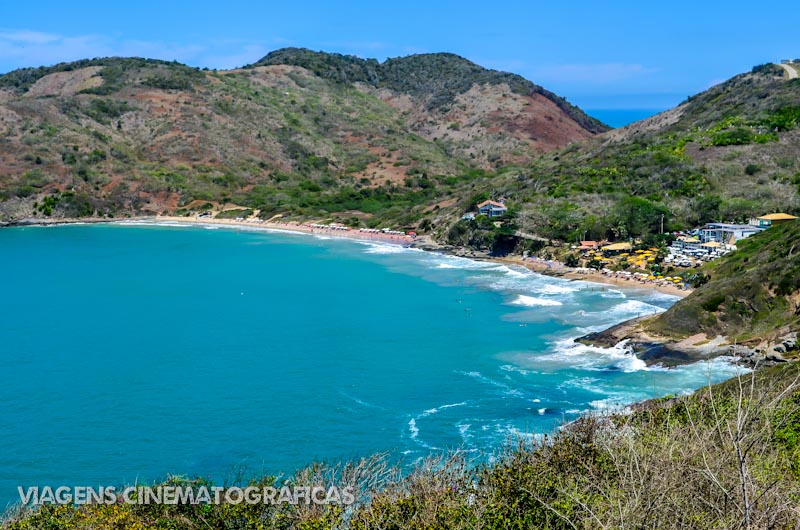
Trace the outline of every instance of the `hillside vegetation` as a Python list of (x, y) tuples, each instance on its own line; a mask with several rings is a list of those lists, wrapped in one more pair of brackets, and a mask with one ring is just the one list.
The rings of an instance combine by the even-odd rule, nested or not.
[(800, 212), (800, 81), (786, 79), (782, 69), (774, 65), (763, 65), (690, 98), (680, 106), (648, 119), (546, 155), (536, 161), (529, 168), (503, 174), (491, 183), (496, 193), (514, 198), (521, 212), (520, 224), (525, 231), (564, 240), (642, 237), (660, 231), (660, 215), (665, 213), (665, 230), (673, 230), (696, 226), (709, 221), (743, 222), (752, 217), (775, 211)]
[[(384, 61), (289, 48), (273, 52), (254, 64), (232, 71), (202, 71), (175, 63), (142, 59), (94, 59), (40, 68), (23, 69), (0, 76), (0, 218), (9, 221), (27, 217), (110, 216), (155, 213), (190, 213), (234, 204), (262, 215), (344, 222), (353, 226), (387, 226), (431, 232), (437, 238), (484, 248), (501, 237), (513, 249), (516, 231), (559, 240), (642, 238), (660, 231), (662, 214), (666, 231), (687, 228), (709, 221), (739, 221), (771, 211), (800, 212), (800, 81), (789, 80), (777, 65), (762, 65), (693, 97), (676, 108), (613, 132), (563, 99), (517, 75), (485, 69), (453, 54), (423, 54)], [(490, 226), (456, 224), (482, 198), (507, 196), (514, 222), (503, 235)]]
[[(487, 70), (449, 53), (414, 56), (383, 63), (294, 49), (275, 52), (255, 65), (233, 71), (202, 71), (175, 63), (133, 58), (94, 59), (40, 68), (27, 68), (0, 76), (0, 217), (5, 221), (37, 216), (114, 216), (148, 213), (179, 213), (232, 203), (259, 211), (265, 218), (279, 213), (299, 218), (333, 218), (353, 224), (412, 226), (439, 203), (455, 202), (462, 189), (512, 163), (526, 164), (541, 153), (588, 137), (606, 128), (556, 96), (516, 76)], [(372, 67), (381, 75), (370, 84)]]
[[(268, 217), (277, 214), (302, 219), (331, 219), (353, 225), (427, 229), (443, 239), (477, 197), (508, 196), (521, 231), (562, 240), (640, 237), (658, 231), (663, 213), (667, 229), (680, 229), (712, 220), (735, 221), (774, 210), (799, 212), (800, 82), (787, 79), (779, 66), (762, 65), (693, 97), (673, 110), (613, 132), (563, 99), (517, 75), (488, 70), (453, 54), (424, 54), (384, 61), (291, 48), (273, 52), (254, 64), (232, 71), (202, 71), (175, 63), (142, 59), (108, 58), (23, 69), (0, 76), (0, 215), (5, 221), (37, 216), (127, 215), (145, 213), (181, 213), (233, 203)], [(491, 238), (477, 226), (466, 240), (481, 244)], [(48, 208), (37, 208), (47, 198)]]
[[(694, 395), (658, 400), (638, 407), (632, 414), (583, 418), (536, 442), (522, 443), (491, 466), (473, 466), (460, 455), (426, 462), (410, 473), (402, 473), (379, 457), (345, 466), (312, 466), (288, 480), (288, 484), (312, 486), (330, 484), (355, 488), (357, 504), (347, 509), (306, 504), (270, 506), (241, 504), (177, 505), (45, 506), (35, 511), (10, 511), (3, 530), (123, 528), (128, 529), (374, 529), (500, 529), (695, 528), (800, 529), (800, 414), (800, 367), (794, 363), (765, 370), (697, 391)], [(263, 476), (250, 484), (280, 486), (285, 482)], [(197, 486), (208, 482), (173, 479), (172, 483)]]
[(687, 336), (703, 333), (710, 337), (720, 335), (741, 341), (767, 336), (772, 338), (800, 328), (800, 224), (796, 221), (773, 227), (739, 242), (737, 251), (705, 266), (703, 272), (709, 276), (710, 280), (686, 298), (678, 302), (649, 325), (651, 331), (670, 336)]

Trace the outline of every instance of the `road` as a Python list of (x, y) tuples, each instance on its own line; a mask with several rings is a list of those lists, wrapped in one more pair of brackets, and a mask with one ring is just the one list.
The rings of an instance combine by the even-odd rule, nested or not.
[(800, 76), (798, 73), (798, 71), (794, 65), (785, 64), (781, 64), (778, 66), (781, 66), (788, 74), (788, 78), (791, 79), (796, 79)]

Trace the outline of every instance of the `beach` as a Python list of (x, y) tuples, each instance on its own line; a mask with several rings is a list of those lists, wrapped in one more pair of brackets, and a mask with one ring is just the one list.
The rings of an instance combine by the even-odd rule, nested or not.
[[(347, 230), (322, 227), (319, 225), (311, 226), (311, 223), (285, 222), (271, 220), (266, 221), (167, 216), (159, 216), (152, 219), (161, 222), (188, 223), (280, 230), (342, 238), (374, 241), (405, 246), (411, 245), (428, 250), (449, 253), (448, 248), (437, 244), (425, 236), (417, 237), (384, 234), (379, 232), (363, 232), (355, 229)], [(495, 257), (486, 254), (482, 256), (476, 255), (470, 259), (486, 260), (522, 266), (533, 272), (569, 279), (586, 281), (623, 287), (649, 289), (681, 298), (689, 295), (692, 290), (674, 285), (644, 281), (634, 278), (628, 278), (606, 275), (598, 271), (566, 267), (561, 262), (544, 260), (519, 256)]]
[(211, 218), (167, 216), (156, 216), (145, 220), (168, 223), (189, 223), (203, 225), (218, 225), (254, 229), (279, 230), (341, 238), (371, 241), (407, 246), (414, 242), (414, 237), (396, 234), (388, 234), (377, 230), (368, 232), (357, 229), (348, 229), (342, 226), (325, 226), (311, 223), (286, 222), (273, 220), (245, 219), (244, 220)]
[(571, 268), (558, 261), (518, 256), (495, 257), (480, 251), (460, 252), (456, 249), (439, 244), (427, 236), (412, 237), (407, 235), (387, 234), (377, 231), (366, 232), (356, 229), (333, 228), (315, 224), (289, 221), (250, 219), (224, 219), (194, 216), (189, 217), (175, 216), (145, 216), (118, 220), (91, 218), (33, 219), (13, 224), (18, 225), (43, 225), (154, 222), (158, 223), (193, 224), (204, 226), (224, 226), (242, 228), (292, 232), (329, 237), (376, 242), (404, 246), (412, 246), (423, 250), (455, 255), (481, 261), (491, 261), (525, 267), (533, 272), (556, 277), (638, 289), (649, 289), (666, 294), (683, 298), (691, 293), (692, 289), (667, 284), (642, 281), (638, 279), (605, 275), (599, 271)]
[(518, 257), (495, 258), (498, 261), (523, 266), (534, 272), (568, 279), (579, 280), (631, 288), (651, 289), (663, 293), (683, 298), (691, 294), (692, 288), (682, 288), (676, 285), (643, 281), (633, 277), (628, 278), (606, 275), (599, 271), (565, 267), (561, 262)]

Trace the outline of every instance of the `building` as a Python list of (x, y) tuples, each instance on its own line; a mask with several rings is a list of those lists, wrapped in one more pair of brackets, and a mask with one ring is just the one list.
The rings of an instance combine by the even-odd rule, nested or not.
[(699, 237), (702, 244), (715, 242), (727, 245), (735, 245), (737, 241), (748, 237), (765, 229), (764, 228), (750, 224), (709, 223), (700, 228), (699, 233)]
[(672, 249), (676, 252), (686, 252), (698, 250), (700, 243), (700, 239), (696, 237), (686, 236), (679, 236), (671, 245)]
[(621, 242), (619, 243), (615, 243), (603, 246), (601, 250), (606, 253), (618, 253), (626, 251), (630, 251), (632, 248), (632, 244), (628, 242)]
[(599, 248), (601, 246), (599, 242), (590, 240), (588, 241), (582, 241), (580, 242), (580, 246), (577, 248), (580, 250), (595, 250)]
[(751, 223), (761, 228), (766, 228), (798, 219), (796, 216), (784, 213), (773, 213), (756, 218), (751, 220)]
[(490, 200), (488, 200), (478, 204), (478, 212), (491, 218), (500, 217), (506, 214), (508, 209), (503, 203)]

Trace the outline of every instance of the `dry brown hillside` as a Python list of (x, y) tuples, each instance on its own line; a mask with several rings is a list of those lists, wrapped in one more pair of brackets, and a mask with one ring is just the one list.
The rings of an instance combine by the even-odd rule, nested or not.
[(137, 213), (176, 212), (230, 201), (268, 214), (282, 212), (312, 218), (348, 210), (368, 217), (376, 213), (408, 216), (450, 196), (459, 183), (510, 164), (526, 164), (545, 152), (589, 137), (606, 128), (558, 97), (517, 76), (484, 69), (457, 56), (438, 54), (386, 61), (381, 78), (335, 78), (318, 69), (319, 63), (334, 67), (357, 59), (296, 49), (273, 53), (257, 64), (233, 71), (202, 71), (178, 64), (152, 60), (111, 58), (21, 70), (0, 76), (0, 221), (43, 215), (123, 215)]

